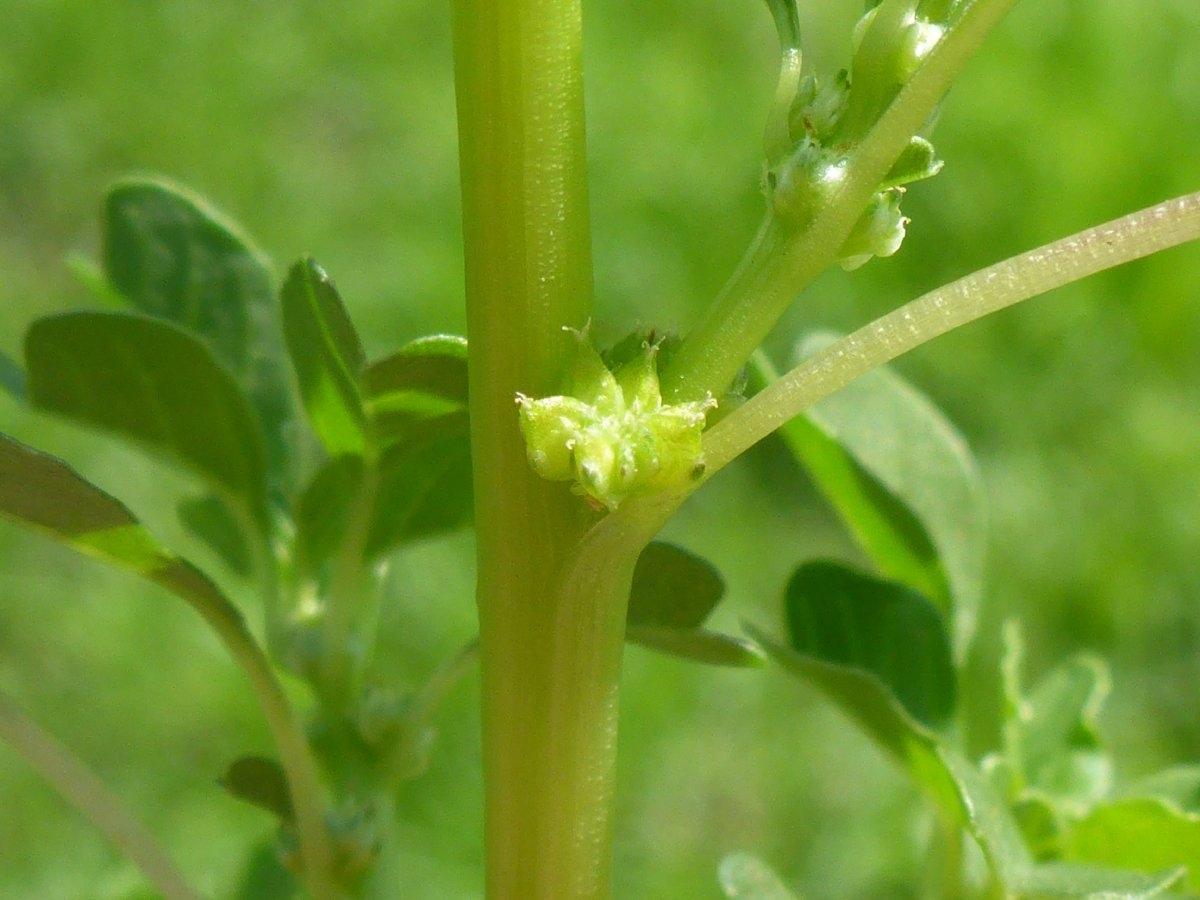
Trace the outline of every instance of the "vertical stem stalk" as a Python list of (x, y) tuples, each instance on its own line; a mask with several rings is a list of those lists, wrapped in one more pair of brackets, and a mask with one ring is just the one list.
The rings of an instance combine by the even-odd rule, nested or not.
[(582, 22), (580, 0), (455, 0), (454, 29), (470, 354), (470, 405), (475, 480), (486, 818), (487, 896), (493, 900), (597, 900), (610, 894), (610, 813), (615, 753), (617, 689), (623, 640), (624, 599), (620, 577), (603, 577), (565, 588), (562, 574), (594, 515), (563, 487), (538, 480), (527, 464), (514, 401), (518, 392), (541, 397), (555, 392), (572, 348), (563, 326), (582, 327), (591, 313), (591, 265), (585, 165), (581, 44)]

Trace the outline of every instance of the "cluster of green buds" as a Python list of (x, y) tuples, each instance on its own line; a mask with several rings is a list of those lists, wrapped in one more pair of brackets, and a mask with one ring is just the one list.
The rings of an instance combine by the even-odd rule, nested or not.
[(707, 412), (717, 405), (713, 398), (670, 405), (662, 401), (657, 368), (660, 343), (640, 335), (619, 345), (610, 356), (611, 369), (591, 344), (586, 331), (567, 330), (576, 337), (574, 360), (561, 394), (538, 399), (517, 395), (521, 429), (525, 439), (529, 463), (539, 475), (551, 481), (572, 481), (572, 489), (600, 508), (615, 510), (626, 498), (663, 493), (700, 477), (704, 470), (701, 439)]
[[(807, 227), (843, 180), (855, 149), (941, 38), (962, 3), (951, 0), (884, 0), (873, 4), (855, 28), (851, 66), (823, 84), (815, 75), (802, 73), (798, 14), (794, 0), (768, 0), (780, 37), (782, 56), (780, 79), (765, 135), (766, 166), (765, 189), (775, 217), (791, 227)], [(928, 140), (915, 135), (874, 194), (840, 251), (840, 262), (847, 270), (858, 267), (874, 256), (890, 256), (904, 240), (906, 221), (898, 207), (906, 184), (935, 175), (942, 166)]]

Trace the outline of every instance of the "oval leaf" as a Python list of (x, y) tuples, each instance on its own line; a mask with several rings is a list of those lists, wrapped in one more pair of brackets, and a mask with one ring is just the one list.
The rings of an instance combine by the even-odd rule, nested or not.
[(653, 541), (643, 550), (636, 563), (632, 581), (627, 620), (629, 625), (662, 627), (679, 629), (696, 628), (704, 623), (726, 592), (721, 574), (707, 561), (671, 543)]
[(233, 761), (219, 780), (222, 787), (233, 796), (267, 811), (286, 823), (294, 820), (294, 814), (287, 779), (280, 765), (275, 760), (258, 756), (246, 756)]
[(718, 871), (719, 880), (723, 891), (729, 900), (800, 900), (795, 894), (788, 890), (780, 879), (767, 865), (757, 858), (747, 853), (735, 853), (727, 856), (721, 861)]
[(220, 620), (239, 631), (245, 630), (241, 615), (202, 572), (164, 547), (121, 502), (81, 477), (63, 461), (33, 449), (0, 434), (0, 516), (42, 532), (77, 551), (130, 571), (161, 585), (192, 604), (209, 621)]
[(359, 380), (365, 366), (365, 357), (357, 334), (334, 286), (324, 271), (310, 258), (293, 265), (282, 291), (283, 330), (309, 421), (330, 454), (363, 453), (367, 447), (366, 418), (359, 390)]
[(26, 395), (25, 374), (19, 365), (6, 354), (0, 351), (0, 388), (19, 401), (25, 401)]
[(170, 455), (248, 505), (256, 516), (264, 516), (266, 462), (258, 423), (237, 384), (199, 340), (170, 323), (138, 315), (106, 312), (71, 312), (38, 319), (29, 329), (25, 342), (31, 402), (38, 407), (90, 426), (106, 429)]
[(466, 435), (469, 427), (467, 415), (467, 344), (464, 338), (446, 335), (433, 335), (413, 341), (392, 355), (369, 365), (365, 375), (366, 391), (373, 429), (377, 439), (384, 445)]
[(120, 182), (107, 194), (102, 213), (102, 260), (108, 284), (138, 311), (174, 323), (203, 340), (251, 399), (264, 432), (272, 476), (278, 484), (290, 484), (295, 437), (290, 434), (295, 416), (279, 331), (274, 278), (264, 257), (234, 224), (199, 197), (166, 180), (138, 178)]
[(1200, 891), (1200, 817), (1161, 799), (1148, 797), (1119, 800), (1097, 806), (1071, 830), (1065, 842), (1063, 856), (1068, 859), (1149, 872), (1170, 867), (1187, 866), (1189, 873), (1185, 883), (1191, 891)]
[(367, 557), (376, 557), (403, 543), (428, 537), (465, 526), (471, 522), (474, 508), (470, 443), (465, 437), (429, 442), (421, 446), (401, 446), (385, 452), (380, 459), (374, 517), (367, 541)]
[(786, 612), (792, 649), (798, 652), (832, 664), (860, 669), (878, 678), (916, 720), (931, 728), (946, 723), (955, 708), (956, 678), (948, 639), (939, 611), (923, 597), (903, 585), (871, 578), (833, 562), (813, 562), (798, 568), (789, 583), (786, 594)]

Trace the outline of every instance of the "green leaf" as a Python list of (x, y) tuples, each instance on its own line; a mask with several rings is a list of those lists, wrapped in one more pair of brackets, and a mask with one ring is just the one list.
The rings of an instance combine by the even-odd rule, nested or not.
[(765, 663), (765, 655), (761, 648), (747, 639), (699, 628), (675, 628), (644, 625), (628, 625), (626, 634), (627, 640), (649, 649), (668, 655), (703, 664), (730, 667), (759, 667)]
[(445, 335), (433, 335), (415, 340), (392, 355), (373, 363), (367, 369), (364, 377), (368, 408), (376, 438), (384, 445), (466, 435), (469, 425), (467, 415), (467, 344), (464, 338)]
[(708, 631), (701, 627), (724, 595), (725, 585), (718, 571), (710, 563), (672, 544), (656, 541), (650, 543), (639, 556), (633, 576), (627, 618), (627, 639), (649, 649), (706, 664), (741, 667), (761, 665), (764, 660), (763, 652), (751, 642), (734, 636)]
[(105, 200), (102, 217), (103, 264), (110, 286), (140, 312), (172, 322), (202, 339), (250, 398), (263, 430), (273, 483), (287, 487), (293, 474), (295, 414), (279, 332), (274, 279), (263, 256), (233, 223), (196, 195), (165, 180), (139, 178), (117, 183)]
[(421, 446), (398, 446), (384, 453), (379, 462), (379, 478), (374, 518), (367, 542), (367, 554), (370, 559), (383, 554), (400, 544), (433, 536), (468, 525), (472, 520), (474, 504), (472, 485), (470, 442), (464, 437), (431, 441)]
[(359, 385), (366, 362), (358, 336), (334, 286), (324, 271), (310, 258), (297, 263), (292, 268), (281, 292), (284, 336), (310, 422), (330, 455), (364, 454), (368, 443), (366, 420)]
[(187, 530), (198, 538), (222, 559), (234, 573), (247, 578), (251, 573), (253, 561), (246, 534), (237, 518), (219, 497), (210, 495), (184, 499), (178, 506), (178, 514), (181, 522)]
[(1124, 797), (1152, 797), (1166, 801), (1189, 813), (1200, 813), (1200, 765), (1180, 765), (1141, 779), (1119, 793)]
[(643, 550), (637, 561), (633, 576), (628, 609), (628, 625), (653, 626), (679, 629), (696, 628), (704, 623), (726, 592), (721, 574), (707, 561), (670, 543), (653, 541)]
[(240, 874), (233, 900), (294, 900), (299, 890), (296, 878), (282, 863), (280, 849), (276, 840), (270, 840), (254, 848)]
[(265, 514), (265, 458), (259, 426), (243, 393), (200, 341), (171, 323), (133, 314), (102, 312), (71, 312), (38, 319), (30, 328), (25, 339), (30, 399), (35, 406), (91, 426), (106, 429), (170, 455), (244, 503), (261, 519)]
[(0, 388), (19, 401), (26, 401), (26, 381), (24, 372), (18, 363), (0, 350)]
[(232, 796), (267, 811), (286, 823), (294, 820), (294, 813), (286, 776), (281, 766), (275, 760), (258, 756), (248, 755), (235, 760), (221, 777), (218, 782)]
[(1187, 865), (1189, 873), (1185, 883), (1191, 891), (1200, 891), (1200, 816), (1159, 798), (1145, 797), (1118, 800), (1096, 806), (1070, 832), (1064, 845), (1064, 858), (1142, 871), (1151, 871)]
[(355, 455), (334, 457), (319, 468), (302, 494), (296, 506), (296, 554), (298, 566), (309, 573), (315, 573), (323, 563), (336, 553), (346, 533), (351, 509), (357, 503), (362, 487), (364, 465), (362, 457)]
[(162, 586), (189, 602), (209, 621), (222, 620), (225, 625), (244, 631), (242, 616), (201, 571), (163, 546), (121, 502), (81, 477), (64, 462), (0, 434), (0, 516), (42, 532), (77, 551), (142, 576)]
[[(884, 576), (911, 586), (938, 605), (951, 623), (956, 657), (962, 659), (974, 629), (981, 594), (985, 524), (984, 497), (978, 469), (962, 437), (928, 399), (884, 367), (861, 378), (786, 425), (780, 434)], [(809, 355), (834, 341), (829, 335), (817, 335), (804, 342), (800, 355)], [(758, 355), (753, 373), (760, 382), (775, 377), (762, 355)]]
[(747, 853), (733, 853), (722, 859), (718, 871), (719, 880), (725, 896), (731, 900), (799, 900), (798, 896), (787, 889), (781, 880), (767, 865), (757, 858)]
[(927, 727), (943, 726), (953, 713), (956, 696), (956, 677), (948, 639), (939, 611), (921, 595), (902, 585), (871, 578), (830, 561), (802, 565), (794, 574), (786, 590), (786, 610), (791, 646), (796, 651), (828, 663), (860, 669), (880, 679), (912, 717)]

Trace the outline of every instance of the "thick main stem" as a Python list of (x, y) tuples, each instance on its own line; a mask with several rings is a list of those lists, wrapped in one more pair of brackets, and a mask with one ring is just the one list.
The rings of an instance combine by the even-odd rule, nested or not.
[(470, 407), (475, 478), (486, 816), (487, 896), (493, 900), (598, 900), (610, 894), (610, 813), (615, 755), (616, 703), (623, 635), (622, 577), (570, 582), (563, 575), (594, 514), (562, 486), (538, 480), (526, 461), (515, 404), (517, 393), (543, 397), (556, 391), (572, 346), (563, 326), (582, 327), (591, 315), (591, 270), (585, 170), (580, 0), (456, 0), (454, 28), (470, 352)]

